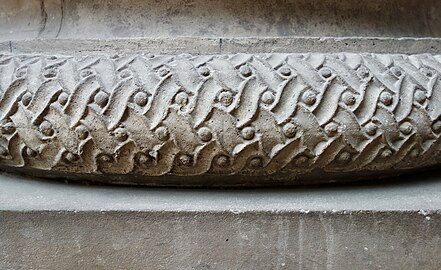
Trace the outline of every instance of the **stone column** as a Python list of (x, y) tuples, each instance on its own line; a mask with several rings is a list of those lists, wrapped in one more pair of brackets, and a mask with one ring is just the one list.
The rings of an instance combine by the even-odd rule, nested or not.
[[(440, 197), (439, 171), (441, 143), (441, 2), (437, 0), (181, 0), (0, 0), (0, 269), (428, 269), (440, 269)], [(174, 189), (177, 187), (202, 187), (211, 189)], [(168, 187), (160, 189), (136, 186)]]

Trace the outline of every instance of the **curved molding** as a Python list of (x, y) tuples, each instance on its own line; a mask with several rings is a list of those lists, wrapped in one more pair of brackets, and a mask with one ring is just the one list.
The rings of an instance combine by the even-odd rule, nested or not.
[(22, 55), (8, 54), (0, 56), (0, 165), (7, 169), (36, 170), (58, 176), (80, 175), (84, 178), (111, 175), (105, 181), (124, 183), (134, 182), (129, 177), (142, 177), (137, 183), (150, 183), (148, 179), (160, 184), (164, 176), (233, 176), (239, 184), (243, 176), (274, 176), (277, 181), (307, 183), (310, 176), (318, 173), (325, 177), (335, 173), (353, 177), (366, 172), (380, 176), (385, 172), (396, 172), (436, 165), (439, 161), (441, 122), (441, 86), (439, 77), (441, 70), (441, 55), (421, 55), (355, 54), (350, 53), (330, 54), (301, 54), (167, 55), (102, 55), (94, 54), (83, 56)]

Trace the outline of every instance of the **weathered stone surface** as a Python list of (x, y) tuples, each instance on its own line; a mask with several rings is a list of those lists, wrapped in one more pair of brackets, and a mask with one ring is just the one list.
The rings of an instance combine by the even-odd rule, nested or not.
[(94, 39), (53, 39), (31, 40), (16, 40), (0, 43), (0, 52), (18, 54), (33, 54), (37, 53), (44, 54), (80, 55), (111, 54), (144, 54), (148, 53), (160, 55), (178, 55), (184, 53), (195, 55), (204, 55), (233, 54), (241, 53), (254, 54), (277, 53), (339, 53), (343, 52), (350, 53), (411, 54), (441, 54), (441, 38), (417, 38), (413, 37), (401, 38), (359, 37), (238, 37), (234, 38), (216, 37), (157, 37), (155, 38)]
[(215, 185), (244, 184), (250, 182), (240, 177), (271, 176), (267, 181), (289, 184), (329, 181), (329, 176), (343, 176), (352, 174), (381, 176), (390, 172), (439, 165), (441, 121), (439, 75), (441, 71), (440, 57), (436, 55), (338, 54), (274, 54), (197, 55), (112, 55), (98, 54), (71, 56), (59, 55), (3, 55), (0, 60), (2, 84), (0, 100), (1, 116), (1, 164), (5, 169), (24, 168), (25, 172), (66, 177), (81, 178), (88, 174), (98, 176), (97, 181), (146, 184), (168, 184), (160, 179), (148, 178), (168, 175), (183, 176), (229, 176), (232, 180), (217, 180), (213, 183), (202, 183), (199, 179), (184, 181), (183, 185)]
[[(0, 269), (271, 269), (440, 269), (441, 185), (437, 174), (407, 177), (380, 182), (377, 178), (441, 165), (441, 102), (441, 2), (437, 0), (343, 1), (331, 0), (222, 0), (218, 1), (88, 0), (2, 0), (0, 6), (0, 171), (12, 171), (14, 175), (0, 174)], [(311, 188), (236, 190), (151, 189), (104, 186), (68, 185), (60, 182), (29, 179), (32, 174), (37, 176), (121, 184), (137, 184), (163, 186), (240, 186), (285, 185), (369, 180), (376, 185), (315, 186)], [(28, 174), (25, 179), (16, 173)]]
[(0, 269), (238, 269), (441, 269), (441, 262), (438, 255), (441, 251), (441, 182), (439, 176), (426, 174), (398, 179), (383, 184), (330, 186), (290, 189), (217, 190), (167, 189), (77, 185), (48, 181), (39, 181), (4, 175), (0, 179)]
[[(437, 110), (425, 111), (437, 105), (427, 101), (426, 91), (432, 94), (434, 70), (439, 64), (434, 57), (414, 56), (424, 67), (411, 66), (412, 57), (375, 55), (285, 55), (274, 54), (261, 56), (246, 55), (194, 57), (188, 56), (95, 56), (76, 58), (61, 56), (5, 56), (2, 62), (14, 75), (6, 85), (2, 99), (2, 131), (5, 142), (4, 164), (16, 167), (27, 165), (31, 168), (80, 173), (138, 174), (153, 176), (169, 174), (183, 175), (218, 174), (260, 174), (271, 174), (300, 159), (305, 161), (297, 170), (321, 168), (340, 171), (361, 170), (351, 162), (353, 154), (364, 160), (362, 164), (377, 171), (376, 156), (381, 157), (381, 163), (392, 157), (393, 163), (383, 167), (388, 170), (398, 162), (392, 151), (399, 153), (400, 148), (415, 131), (406, 118), (410, 118), (416, 125), (421, 119), (420, 110), (427, 119), (425, 128), (437, 130)], [(415, 81), (411, 82), (414, 94), (405, 104), (400, 104), (402, 83), (407, 70)], [(432, 133), (422, 141), (411, 140), (409, 148), (413, 148), (415, 144), (423, 145), (428, 140), (435, 142), (436, 136)], [(366, 154), (362, 153), (368, 143), (377, 145)], [(407, 149), (399, 155), (406, 157), (413, 149)], [(394, 150), (391, 144), (401, 140)], [(339, 157), (339, 164), (333, 163), (335, 157)], [(376, 123), (370, 121), (377, 114)], [(399, 123), (409, 128), (399, 128)]]
[(441, 37), (441, 3), (437, 0), (362, 0), (358, 1), (348, 0), (222, 0), (215, 1), (195, 0), (167, 0), (163, 1), (145, 0), (76, 0), (72, 1), (60, 0), (29, 0), (25, 1), (3, 0), (0, 6), (0, 40), (59, 38), (64, 39), (91, 38), (100, 39), (130, 37), (194, 36), (199, 37), (275, 37), (279, 36), (348, 37), (366, 36), (375, 37)]
[(0, 169), (44, 176), (129, 184), (207, 186), (306, 184), (350, 179), (354, 172), (358, 178), (386, 176), (439, 165), (439, 139), (441, 130), (439, 86), (441, 42), (440, 2), (435, 0), (351, 1), (318, 0), (274, 1), (201, 1), (100, 0), (96, 1), (32, 0), (26, 1), (4, 0), (0, 9)]

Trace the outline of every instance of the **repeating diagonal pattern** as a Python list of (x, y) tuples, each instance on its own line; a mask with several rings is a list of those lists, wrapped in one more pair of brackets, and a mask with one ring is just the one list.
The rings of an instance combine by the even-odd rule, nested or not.
[(441, 86), (440, 81), (441, 57), (430, 55), (411, 55), (343, 54), (252, 54), (192, 56), (144, 55), (114, 56), (98, 55), (82, 56), (0, 55), (0, 165), (12, 167), (27, 167), (45, 170), (93, 174), (133, 174), (150, 176), (173, 175), (266, 175), (282, 172), (304, 174), (318, 169), (327, 172), (376, 171), (421, 167), (439, 163), (441, 123)]

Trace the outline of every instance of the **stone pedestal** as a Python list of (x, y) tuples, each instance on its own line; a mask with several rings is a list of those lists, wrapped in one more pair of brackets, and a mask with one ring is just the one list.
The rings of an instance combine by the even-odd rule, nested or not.
[[(162, 0), (0, 0), (0, 269), (401, 269), (441, 269), (441, 172), (435, 170), (441, 162), (441, 0)], [(119, 185), (81, 185), (81, 181)], [(402, 174), (398, 179), (377, 180)], [(187, 187), (209, 187), (214, 189), (191, 189)]]
[(32, 179), (20, 179), (2, 174), (0, 181), (0, 269), (402, 269), (440, 269), (441, 263), (438, 257), (441, 250), (441, 182), (437, 175), (407, 177), (383, 184), (367, 184), (286, 189), (211, 190), (201, 189), (161, 189), (103, 186), (88, 186)]

